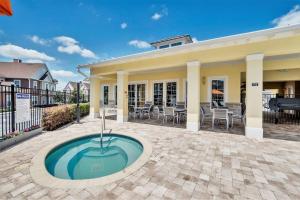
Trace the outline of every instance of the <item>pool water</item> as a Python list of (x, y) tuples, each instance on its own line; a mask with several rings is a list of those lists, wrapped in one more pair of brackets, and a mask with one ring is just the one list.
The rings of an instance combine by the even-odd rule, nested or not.
[(140, 142), (132, 138), (125, 136), (114, 134), (110, 134), (108, 135), (104, 135), (102, 145), (101, 144), (99, 135), (94, 135), (72, 140), (57, 147), (50, 152), (47, 156), (45, 162), (46, 167), (49, 173), (58, 178), (65, 179), (70, 179), (74, 180), (79, 179), (88, 179), (106, 176), (122, 170), (130, 165), (137, 160), (143, 151), (143, 147)]

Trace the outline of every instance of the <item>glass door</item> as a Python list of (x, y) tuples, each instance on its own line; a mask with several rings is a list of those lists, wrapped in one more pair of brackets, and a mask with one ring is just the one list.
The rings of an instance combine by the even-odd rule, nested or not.
[(137, 96), (136, 94), (137, 98), (137, 107), (141, 107), (144, 106), (145, 102), (145, 84), (137, 84)]
[(134, 107), (136, 106), (135, 102), (136, 102), (135, 100), (136, 94), (135, 90), (136, 92), (136, 85), (132, 84), (134, 85), (128, 85), (128, 107)]
[(140, 107), (144, 106), (145, 102), (146, 85), (144, 84), (131, 84), (129, 85), (128, 86), (128, 106), (131, 107)]

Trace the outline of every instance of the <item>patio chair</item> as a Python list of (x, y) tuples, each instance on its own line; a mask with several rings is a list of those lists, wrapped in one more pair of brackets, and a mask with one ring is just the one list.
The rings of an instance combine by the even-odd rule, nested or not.
[(228, 131), (229, 125), (229, 120), (228, 109), (215, 109), (217, 108), (213, 109), (212, 125), (213, 130), (214, 129), (215, 121), (217, 120), (218, 122), (222, 120), (225, 120), (226, 122), (226, 128)]
[(215, 108), (219, 108), (219, 103), (218, 105), (217, 101), (212, 101), (212, 107)]
[(107, 105), (105, 107), (107, 111), (107, 114), (110, 115), (116, 115), (117, 113), (117, 108), (115, 104), (115, 101), (113, 100), (109, 100)]
[(209, 111), (205, 111), (204, 107), (202, 106), (200, 106), (201, 116), (201, 121), (200, 125), (203, 125), (205, 118), (207, 118), (211, 117), (211, 113)]
[(233, 113), (232, 117), (231, 121), (232, 119), (231, 124), (232, 128), (233, 127), (233, 123), (234, 119), (236, 119), (241, 120), (241, 121), (245, 127), (246, 115), (246, 109), (244, 109), (243, 113)]
[(143, 118), (145, 115), (148, 115), (148, 118), (151, 119), (151, 114), (152, 104), (148, 104), (151, 102), (146, 102), (144, 106), (144, 107), (141, 112)]
[(132, 116), (135, 121), (136, 117), (136, 116), (140, 114), (140, 111), (138, 110), (133, 106), (129, 106), (128, 110), (129, 112), (129, 116)]
[(169, 117), (172, 118), (173, 118), (173, 126), (175, 122), (175, 115), (174, 108), (172, 107), (164, 107), (163, 110), (163, 124), (165, 123), (165, 119), (167, 122)]
[(163, 109), (160, 109), (159, 106), (153, 106), (152, 109), (152, 116), (154, 117), (158, 116), (157, 117), (158, 120), (160, 116), (163, 112), (162, 113)]

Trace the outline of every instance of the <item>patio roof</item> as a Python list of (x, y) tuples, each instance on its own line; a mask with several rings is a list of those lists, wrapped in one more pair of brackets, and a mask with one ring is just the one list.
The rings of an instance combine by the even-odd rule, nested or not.
[(94, 63), (79, 65), (78, 68), (104, 67), (108, 65), (120, 64), (128, 62), (150, 58), (157, 58), (165, 56), (169, 56), (178, 54), (182, 53), (195, 52), (195, 51), (212, 49), (221, 48), (229, 46), (233, 46), (242, 45), (259, 42), (265, 41), (273, 39), (284, 38), (300, 34), (300, 24), (296, 24), (291, 26), (267, 29), (251, 32), (223, 37), (212, 39), (200, 41), (196, 43), (192, 43), (180, 46), (172, 47), (173, 48), (160, 49), (124, 56), (119, 57)]

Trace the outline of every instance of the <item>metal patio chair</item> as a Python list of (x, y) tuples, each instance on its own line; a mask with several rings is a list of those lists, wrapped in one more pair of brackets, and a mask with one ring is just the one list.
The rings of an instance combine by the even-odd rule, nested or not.
[(175, 114), (174, 109), (173, 107), (164, 107), (163, 110), (163, 125), (165, 122), (165, 120), (168, 121), (168, 118), (172, 118), (173, 120), (173, 126), (175, 123), (175, 116), (176, 118)]
[(214, 128), (215, 122), (217, 119), (218, 123), (220, 121), (226, 121), (226, 128), (228, 131), (229, 125), (229, 120), (228, 109), (215, 109), (217, 108), (213, 109), (212, 125), (213, 130)]
[(233, 128), (233, 123), (234, 119), (236, 119), (241, 120), (241, 121), (245, 127), (246, 115), (246, 109), (242, 112), (244, 113), (233, 113), (231, 120), (233, 121), (231, 121), (231, 125)]
[(210, 118), (212, 116), (210, 111), (206, 111), (203, 106), (200, 106), (201, 117), (201, 121), (200, 125), (203, 125), (204, 121), (206, 118)]

